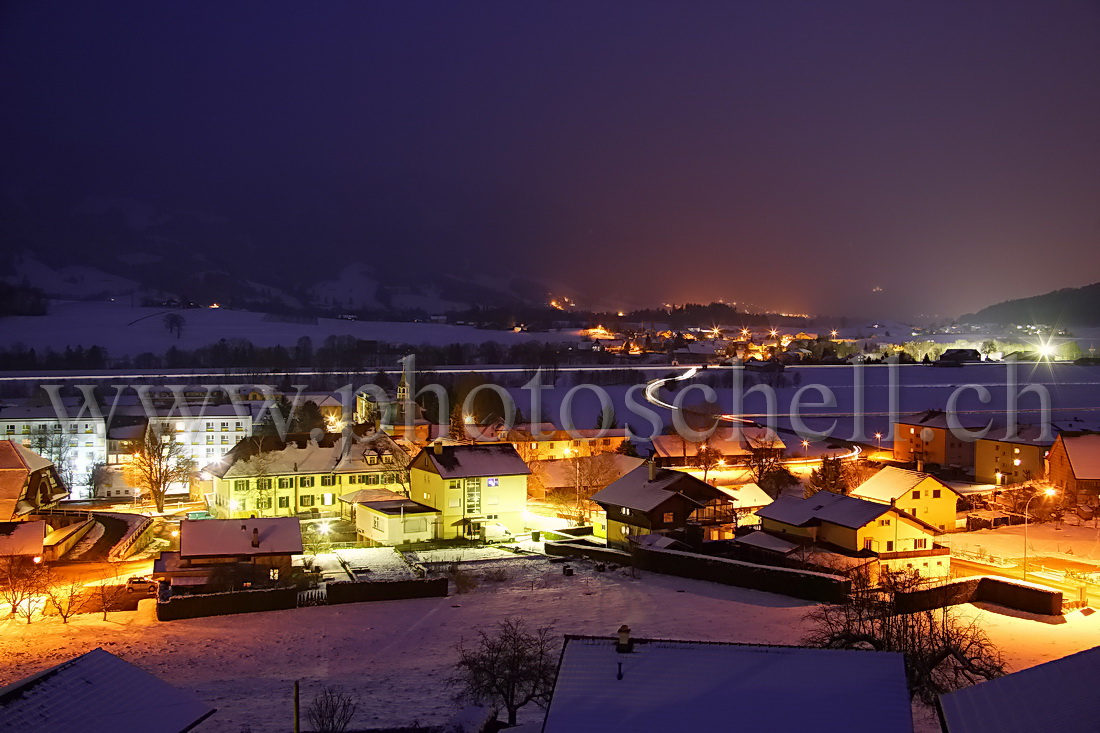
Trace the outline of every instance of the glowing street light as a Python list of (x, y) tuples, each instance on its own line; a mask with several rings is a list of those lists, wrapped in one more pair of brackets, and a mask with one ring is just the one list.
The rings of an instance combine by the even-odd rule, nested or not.
[(832, 338), (836, 338), (838, 334), (838, 331), (834, 329), (830, 331), (830, 335)]
[(881, 451), (881, 442), (882, 434), (879, 432), (875, 432), (874, 436), (876, 440), (877, 446), (878, 451)]
[[(1026, 583), (1027, 578), (1028, 560), (1028, 541), (1027, 537), (1028, 521), (1028, 509), (1031, 501), (1041, 494), (1036, 493), (1029, 498), (1025, 505), (1024, 537), (1023, 575), (1023, 579)], [(1058, 492), (1053, 487), (1043, 490), (1042, 495), (1047, 496), (1053, 496)]]

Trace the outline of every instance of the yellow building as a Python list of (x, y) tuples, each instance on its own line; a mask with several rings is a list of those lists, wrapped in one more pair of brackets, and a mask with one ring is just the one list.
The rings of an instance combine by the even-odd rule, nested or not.
[(410, 499), (440, 511), (437, 539), (467, 538), (487, 540), (498, 539), (522, 533), (525, 527), (523, 515), (526, 508), (528, 475), (531, 471), (510, 443), (484, 443), (468, 445), (444, 445), (438, 441), (418, 453), (410, 465)]
[[(894, 433), (893, 452), (895, 460), (916, 463), (919, 471), (926, 464), (967, 468), (974, 467), (974, 442), (964, 434), (956, 435), (949, 422), (945, 412), (937, 410), (929, 410), (922, 413), (902, 417), (893, 425)], [(968, 423), (965, 416), (960, 418), (960, 427), (966, 430), (980, 430), (985, 423)]]
[(828, 492), (820, 492), (808, 498), (783, 497), (757, 511), (763, 531), (774, 537), (788, 540), (797, 545), (819, 545), (846, 553), (877, 557), (881, 565), (890, 569), (916, 571), (927, 577), (946, 576), (950, 569), (949, 549), (935, 544), (937, 528), (896, 506)]
[(1006, 430), (998, 430), (975, 442), (975, 480), (979, 483), (1002, 485), (1021, 483), (1044, 476), (1046, 457), (1055, 440), (1053, 430), (1044, 438), (1040, 426), (1018, 425), (1014, 435), (1009, 436)]
[(510, 442), (525, 461), (559, 460), (618, 451), (628, 436), (625, 428), (605, 429), (575, 429), (571, 431), (562, 430), (547, 422), (535, 424), (518, 424), (510, 428), (500, 419), (493, 423), (482, 426), (470, 425), (467, 429), (472, 439), (478, 442)]
[(439, 510), (411, 500), (403, 495), (384, 490), (361, 490), (340, 499), (353, 505), (357, 539), (370, 545), (399, 545), (407, 543), (424, 542), (436, 539), (441, 514)]
[(382, 488), (404, 493), (407, 482), (408, 454), (388, 436), (382, 433), (368, 433), (360, 436), (347, 431), (343, 435), (327, 434), (318, 442), (305, 435), (288, 435), (285, 442), (273, 437), (244, 439), (224, 457), (203, 470), (210, 476), (211, 491), (206, 496), (209, 512), (220, 518), (314, 515), (319, 516), (337, 516), (340, 510), (339, 497), (361, 488)]
[(941, 532), (951, 532), (956, 529), (957, 501), (960, 495), (955, 490), (928, 474), (892, 467), (885, 467), (851, 492), (851, 496), (884, 504), (894, 504), (905, 512), (931, 525)]

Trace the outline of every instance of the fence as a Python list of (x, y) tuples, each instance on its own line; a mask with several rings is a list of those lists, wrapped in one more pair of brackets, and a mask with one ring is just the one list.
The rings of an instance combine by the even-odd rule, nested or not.
[(446, 597), (448, 593), (448, 578), (437, 578), (428, 580), (358, 581), (343, 581), (326, 583), (327, 601), (329, 605), (345, 603), (411, 599), (415, 598)]
[(159, 621), (165, 621), (201, 617), (288, 609), (295, 608), (298, 603), (298, 592), (295, 587), (250, 590), (198, 595), (173, 596), (166, 601), (157, 602), (156, 615)]
[(128, 558), (147, 544), (155, 526), (154, 518), (146, 517), (141, 523), (130, 527), (121, 540), (112, 547), (108, 554), (108, 561), (120, 561)]
[(637, 547), (630, 553), (575, 541), (570, 542), (546, 543), (545, 550), (548, 555), (583, 557), (618, 564), (631, 564), (643, 570), (777, 593), (804, 599), (840, 603), (850, 592), (850, 580), (841, 576), (758, 564), (671, 550)]
[(987, 576), (973, 577), (920, 590), (896, 593), (895, 598), (896, 607), (900, 612), (909, 613), (965, 603), (985, 601), (1013, 609), (1041, 615), (1061, 615), (1063, 605), (1063, 594), (1059, 591)]

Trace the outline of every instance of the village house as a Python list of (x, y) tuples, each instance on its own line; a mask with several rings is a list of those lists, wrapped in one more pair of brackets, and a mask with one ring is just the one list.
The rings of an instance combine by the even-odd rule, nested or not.
[(1095, 503), (1100, 495), (1100, 433), (1064, 432), (1058, 436), (1051, 449), (1047, 461), (1047, 480), (1062, 491), (1066, 503), (1073, 504)]
[(387, 394), (384, 400), (366, 391), (356, 394), (354, 420), (357, 425), (365, 425), (415, 445), (424, 445), (430, 440), (432, 427), (429, 421), (425, 418), (423, 409), (413, 398), (411, 387), (403, 372), (395, 392)]
[(689, 474), (671, 469), (659, 468), (652, 461), (636, 468), (592, 496), (591, 500), (605, 510), (607, 524), (607, 544), (620, 549), (629, 549), (631, 536), (650, 534), (667, 534), (687, 530), (689, 526), (699, 528), (699, 540), (724, 538), (733, 532), (733, 505), (728, 494)]
[(524, 532), (524, 513), (526, 508), (529, 468), (510, 443), (486, 443), (466, 445), (445, 445), (439, 440), (419, 452), (410, 465), (410, 499), (439, 511), (437, 539), (471, 538), (484, 540), (499, 539)]
[(68, 498), (69, 492), (53, 463), (15, 440), (0, 440), (0, 522), (26, 520), (37, 512), (57, 507), (60, 501)]
[[(924, 464), (933, 464), (944, 467), (954, 467), (969, 469), (974, 466), (975, 454), (974, 442), (954, 434), (947, 413), (940, 410), (929, 410), (912, 415), (902, 416), (893, 425), (894, 438), (893, 453), (895, 460), (917, 464), (917, 470), (923, 470)], [(984, 427), (986, 422), (978, 422), (964, 416), (958, 416), (961, 429), (977, 431)]]
[(628, 438), (626, 428), (586, 429), (575, 428), (571, 430), (560, 429), (550, 422), (517, 424), (510, 427), (500, 418), (485, 425), (469, 425), (466, 430), (473, 440), (480, 442), (511, 442), (526, 462), (558, 460), (589, 456), (618, 451)]
[(414, 501), (403, 495), (383, 489), (363, 489), (341, 497), (341, 502), (351, 507), (351, 514), (355, 527), (357, 539), (371, 546), (385, 545), (390, 546), (429, 541), (436, 539), (443, 514), (437, 509)]
[(407, 480), (408, 453), (385, 433), (366, 432), (364, 427), (337, 433), (325, 433), (319, 442), (304, 434), (289, 434), (285, 441), (273, 436), (258, 436), (242, 441), (221, 459), (205, 467), (204, 471), (210, 478), (210, 491), (206, 496), (209, 511), (219, 517), (276, 516), (337, 516), (342, 511), (337, 498), (357, 488), (383, 488), (404, 494)]
[(756, 512), (761, 519), (761, 532), (737, 540), (759, 548), (788, 555), (800, 547), (813, 544), (845, 555), (876, 558), (882, 566), (891, 570), (917, 572), (926, 577), (944, 577), (950, 572), (950, 549), (934, 543), (939, 531), (936, 527), (893, 505), (823, 491), (806, 498), (784, 496)]
[(781, 455), (786, 448), (775, 432), (767, 428), (747, 427), (721, 427), (701, 443), (690, 442), (679, 435), (656, 435), (652, 440), (654, 455), (662, 467), (691, 467), (697, 465), (699, 449), (704, 447), (714, 452), (718, 467), (744, 465), (755, 455), (766, 453)]
[(154, 563), (152, 578), (171, 582), (172, 586), (200, 590), (231, 577), (242, 582), (276, 582), (286, 578), (292, 567), (292, 556), (302, 554), (303, 547), (300, 523), (297, 517), (181, 520), (178, 551), (163, 552)]
[(1016, 484), (1043, 477), (1046, 469), (1046, 457), (1056, 437), (1053, 428), (1044, 432), (1041, 426), (1020, 424), (1013, 430), (1003, 427), (998, 427), (990, 431), (986, 436), (975, 441), (974, 475), (977, 482), (998, 485)]
[(912, 733), (913, 723), (903, 654), (893, 652), (824, 649), (804, 647), (634, 638), (629, 627), (622, 626), (617, 638), (566, 635), (542, 733), (669, 733), (673, 731), (813, 731), (817, 733), (848, 733), (866, 730)]
[(959, 493), (953, 488), (929, 474), (887, 466), (850, 492), (851, 496), (880, 503), (896, 505), (911, 516), (915, 517), (943, 532), (954, 532), (956, 527)]

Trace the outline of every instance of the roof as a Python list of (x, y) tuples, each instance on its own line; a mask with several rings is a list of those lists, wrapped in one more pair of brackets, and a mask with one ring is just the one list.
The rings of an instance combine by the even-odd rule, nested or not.
[(800, 547), (800, 545), (764, 531), (755, 531), (734, 539), (739, 544), (745, 545), (774, 552), (785, 554), (789, 553)]
[(705, 502), (692, 498), (683, 492), (688, 491), (701, 491), (706, 496), (716, 497), (722, 494), (714, 487), (687, 473), (663, 468), (657, 469), (655, 480), (649, 480), (649, 465), (641, 465), (636, 468), (592, 496), (591, 500), (596, 503), (628, 508), (643, 512), (650, 512), (673, 497), (680, 497), (699, 506), (704, 506)]
[[(0, 440), (0, 521), (7, 521), (20, 514), (26, 514), (30, 510), (20, 507), (24, 500), (29, 477), (36, 471), (53, 468), (52, 462), (14, 440)], [(67, 490), (57, 496), (49, 496), (51, 500), (67, 494)]]
[(43, 551), (44, 539), (46, 535), (46, 524), (44, 520), (28, 522), (0, 522), (0, 556), (40, 556)]
[[(952, 427), (948, 421), (948, 413), (941, 410), (930, 409), (919, 413), (900, 416), (896, 419), (896, 424), (943, 429), (948, 430)], [(956, 414), (955, 416), (961, 426), (968, 428), (980, 428), (985, 426), (986, 422), (972, 416)], [(973, 420), (974, 422), (965, 422), (965, 420)]]
[(890, 505), (869, 501), (863, 499), (822, 491), (808, 498), (784, 496), (756, 511), (759, 517), (795, 526), (811, 526), (823, 521), (851, 528), (862, 527), (892, 509)]
[(643, 459), (616, 453), (604, 453), (593, 456), (556, 460), (543, 460), (535, 463), (535, 471), (546, 488), (575, 487), (579, 461), (583, 466), (586, 462), (593, 468), (591, 472), (585, 473), (585, 477), (598, 478), (608, 483), (628, 473), (644, 463)]
[[(708, 448), (716, 450), (724, 456), (746, 456), (751, 454), (754, 448), (765, 447), (780, 449), (786, 447), (774, 432), (766, 428), (746, 427), (724, 427), (717, 430), (704, 442)], [(678, 435), (657, 435), (652, 438), (652, 445), (657, 455), (666, 458), (693, 458), (697, 455), (698, 444), (686, 440)]]
[(1100, 480), (1100, 433), (1092, 433), (1073, 436), (1063, 435), (1059, 436), (1068, 457), (1075, 478), (1081, 480)]
[(614, 639), (567, 636), (543, 733), (667, 733), (703, 730), (803, 730), (824, 733), (865, 730), (871, 720), (874, 729), (894, 733), (912, 731), (912, 715), (901, 653), (678, 641), (634, 640), (630, 653), (618, 653)]
[(884, 503), (899, 499), (921, 483), (929, 479), (935, 481), (938, 485), (957, 493), (955, 489), (939, 480), (929, 474), (890, 466), (886, 466), (851, 492), (856, 497)]
[(373, 501), (385, 501), (405, 498), (402, 494), (386, 489), (361, 489), (343, 495), (338, 497), (340, 501), (351, 504), (356, 503), (365, 503)]
[(1033, 445), (1043, 447), (1049, 447), (1054, 443), (1058, 431), (1053, 424), (1044, 425), (1017, 424), (1013, 431), (1008, 426), (1001, 424), (993, 427), (981, 440), (1014, 444)]
[(317, 442), (307, 434), (288, 434), (285, 441), (272, 436), (243, 439), (222, 458), (205, 468), (208, 473), (223, 479), (243, 478), (257, 476), (261, 470), (269, 476), (334, 473), (342, 474), (393, 471), (399, 467), (396, 463), (377, 460), (368, 464), (368, 459), (388, 455), (405, 456), (404, 450), (389, 436), (379, 431), (358, 435), (349, 431), (344, 433), (327, 433)]
[(445, 479), (458, 478), (518, 475), (527, 475), (532, 472), (510, 443), (483, 443), (471, 445), (435, 445), (422, 449), (414, 463), (419, 468), (424, 462), (436, 473)]
[(145, 733), (178, 733), (189, 730), (216, 710), (189, 691), (179, 689), (102, 649), (98, 648), (0, 689), (0, 715), (7, 730), (17, 730), (23, 733), (55, 733), (59, 731), (80, 731), (84, 733), (114, 733), (139, 728)]
[[(181, 520), (179, 541), (181, 557), (197, 557), (284, 554), (302, 554), (303, 548), (299, 518), (294, 517), (271, 518)], [(259, 547), (253, 547), (252, 543), (254, 535), (259, 537)]]
[[(1095, 731), (1100, 714), (1100, 699), (1095, 692), (1096, 680), (1100, 678), (1100, 646), (940, 696), (939, 703), (949, 733), (1026, 733), (1043, 730), (1081, 733)], [(1056, 700), (1058, 704), (1040, 704), (1044, 700)]]
[(773, 498), (769, 495), (754, 481), (743, 485), (717, 486), (718, 489), (735, 502), (736, 508), (753, 508), (766, 506), (772, 502)]
[(410, 514), (441, 513), (440, 510), (434, 508), (402, 497), (398, 499), (379, 501), (360, 502), (361, 505), (370, 510), (389, 515)]

